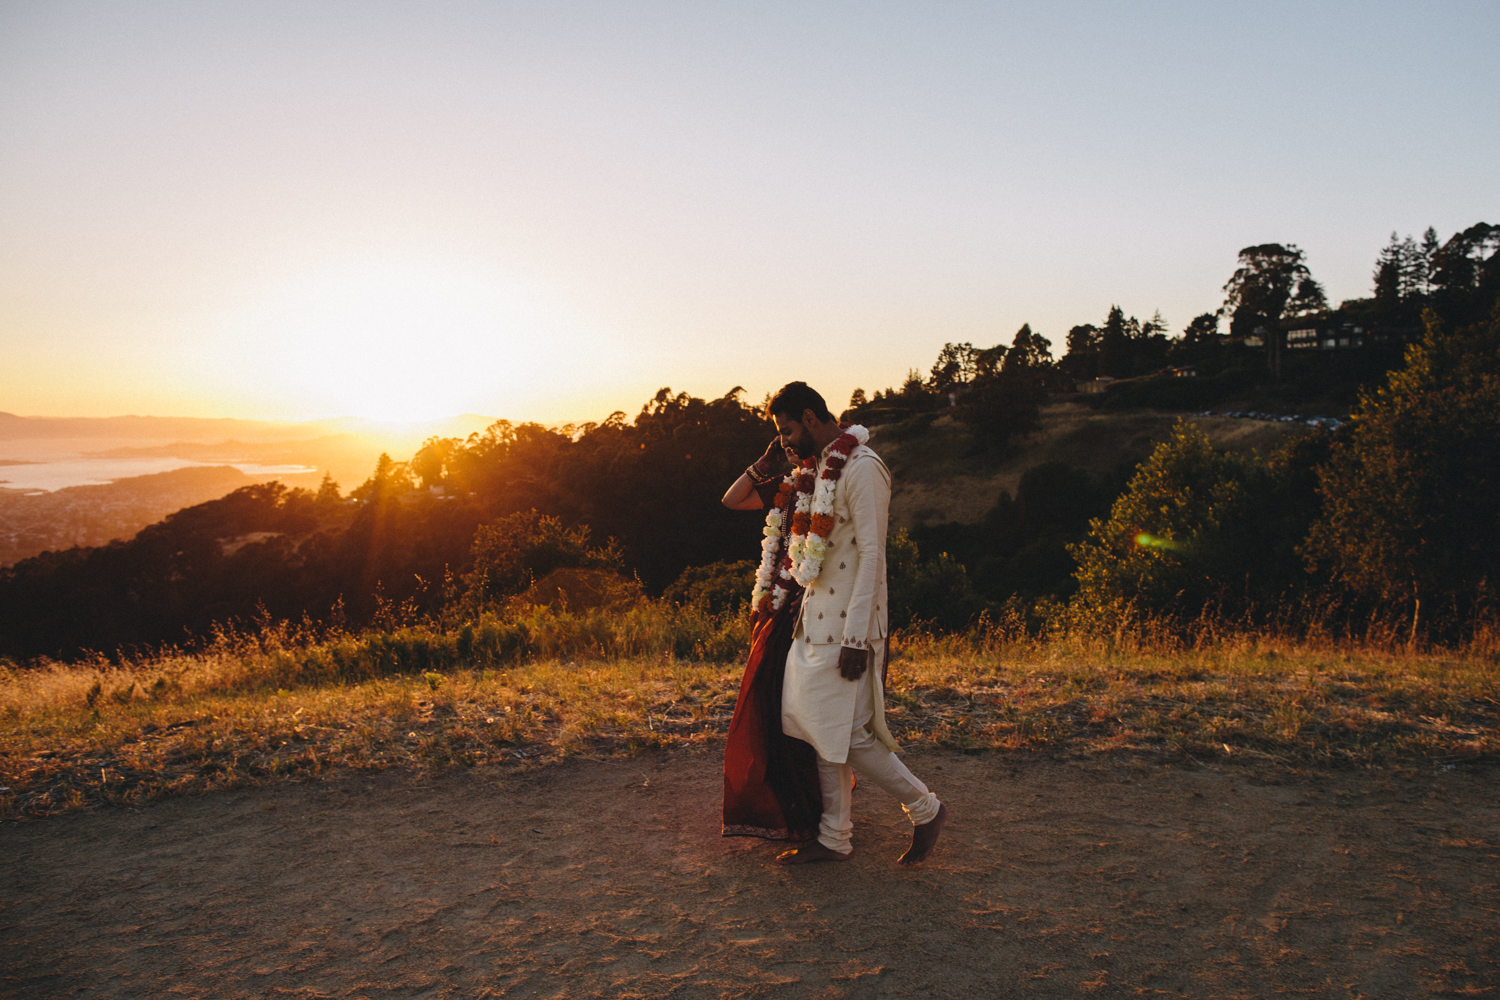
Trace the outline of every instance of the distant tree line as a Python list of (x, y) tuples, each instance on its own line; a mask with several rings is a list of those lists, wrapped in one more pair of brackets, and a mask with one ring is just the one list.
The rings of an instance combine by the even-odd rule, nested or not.
[(1087, 539), (1070, 550), (1078, 562), (1076, 607), (1097, 617), (1119, 614), (1126, 606), (1159, 614), (1196, 615), (1209, 608), (1226, 617), (1270, 621), (1300, 618), (1357, 632), (1370, 623), (1409, 623), (1410, 635), (1463, 638), (1476, 622), (1495, 612), (1493, 590), (1500, 577), (1500, 375), (1500, 303), (1497, 296), (1489, 319), (1451, 331), (1432, 308), (1424, 312), (1424, 335), (1406, 349), (1404, 363), (1379, 386), (1365, 389), (1349, 423), (1333, 433), (1308, 431), (1268, 456), (1221, 454), (1188, 423), (1141, 465), (1106, 517), (1092, 521)]
[[(946, 343), (927, 376), (912, 368), (901, 386), (872, 393), (856, 389), (850, 404), (851, 414), (874, 423), (906, 421), (919, 428), (931, 414), (951, 408), (975, 430), (975, 450), (996, 452), (1037, 425), (1039, 405), (1051, 395), (1103, 377), (1115, 382), (1092, 401), (1103, 408), (1150, 407), (1171, 410), (1201, 410), (1253, 392), (1274, 403), (1348, 409), (1357, 403), (1359, 389), (1402, 363), (1404, 347), (1422, 336), (1424, 311), (1430, 310), (1452, 329), (1483, 321), (1500, 290), (1500, 227), (1480, 222), (1441, 242), (1430, 228), (1420, 242), (1394, 234), (1375, 262), (1372, 295), (1331, 306), (1297, 245), (1271, 243), (1242, 248), (1218, 310), (1197, 315), (1174, 337), (1160, 311), (1144, 322), (1113, 305), (1101, 323), (1076, 324), (1066, 332), (1062, 357), (1054, 359), (1051, 341), (1024, 324), (1010, 344), (977, 349), (972, 343)], [(1361, 331), (1364, 347), (1354, 352), (1288, 351), (1287, 333), (1300, 327)], [(1193, 378), (1177, 377), (1190, 368)]]
[[(122, 645), (185, 642), (223, 622), (300, 618), (363, 625), (395, 608), (434, 613), (479, 587), (481, 600), (513, 594), (555, 565), (609, 566), (637, 576), (648, 591), (658, 594), (690, 566), (745, 559), (757, 552), (761, 524), (719, 504), (721, 493), (775, 433), (774, 426), (736, 389), (713, 401), (662, 389), (631, 421), (618, 412), (603, 422), (556, 428), (502, 421), (467, 439), (431, 439), (406, 463), (382, 454), (371, 477), (346, 497), (328, 480), (317, 494), (273, 484), (246, 487), (223, 498), (177, 512), (125, 542), (45, 553), (0, 571), (0, 656), (74, 655), (84, 650), (111, 652)], [(474, 578), (477, 552), (482, 580)]]

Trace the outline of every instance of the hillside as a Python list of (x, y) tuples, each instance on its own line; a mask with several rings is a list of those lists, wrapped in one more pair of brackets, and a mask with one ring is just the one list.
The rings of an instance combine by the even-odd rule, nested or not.
[(0, 568), (49, 550), (60, 550), (78, 546), (101, 546), (115, 540), (131, 539), (143, 528), (179, 510), (216, 499), (252, 483), (264, 481), (267, 477), (253, 477), (230, 466), (195, 466), (157, 474), (125, 478), (108, 484), (69, 487), (51, 492), (13, 490), (0, 487)]
[(1206, 417), (1151, 411), (1110, 412), (1091, 409), (1073, 400), (1061, 400), (1041, 407), (1041, 429), (1020, 440), (1006, 455), (998, 458), (970, 457), (972, 438), (967, 428), (950, 416), (939, 417), (924, 433), (905, 437), (898, 424), (878, 427), (872, 431), (872, 444), (892, 469), (891, 529), (947, 522), (975, 524), (993, 507), (1002, 491), (1015, 497), (1025, 472), (1048, 463), (1062, 463), (1099, 479), (1122, 484), (1131, 469), (1146, 457), (1180, 419), (1192, 420), (1220, 447), (1231, 450), (1269, 449), (1287, 434), (1303, 426), (1299, 424), (1218, 416)]

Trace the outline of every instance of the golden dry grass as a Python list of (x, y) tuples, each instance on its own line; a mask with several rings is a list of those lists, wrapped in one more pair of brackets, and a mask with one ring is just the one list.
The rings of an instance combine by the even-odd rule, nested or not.
[[(103, 662), (0, 672), (0, 818), (41, 817), (72, 809), (358, 770), (536, 765), (568, 755), (617, 755), (719, 740), (731, 718), (740, 676), (739, 663), (674, 656), (670, 646), (642, 654), (643, 639), (613, 657), (608, 622), (593, 616), (574, 620), (578, 652), (493, 652), (479, 636), (417, 628), (390, 634), (298, 640), (284, 632), (225, 642), (197, 655), (169, 655), (116, 667)], [(903, 744), (1052, 754), (1145, 753), (1190, 762), (1225, 757), (1272, 767), (1405, 765), (1493, 758), (1500, 747), (1495, 725), (1500, 702), (1500, 668), (1492, 645), (1478, 642), (1463, 650), (1414, 652), (1345, 643), (1278, 641), (1250, 635), (1189, 644), (1174, 635), (1030, 638), (1018, 630), (983, 625), (960, 635), (898, 635), (890, 668), (887, 718)], [(720, 644), (742, 625), (716, 632)]]

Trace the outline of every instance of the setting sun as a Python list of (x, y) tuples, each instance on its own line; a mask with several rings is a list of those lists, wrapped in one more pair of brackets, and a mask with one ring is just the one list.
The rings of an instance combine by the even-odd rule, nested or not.
[[(246, 385), (309, 415), (349, 415), (389, 422), (410, 422), (496, 408), (537, 383), (557, 378), (568, 368), (565, 355), (592, 338), (496, 281), (455, 267), (396, 260), (326, 270), (271, 290), (229, 323), (210, 349), (214, 365), (240, 364)], [(593, 365), (602, 359), (598, 344), (581, 353)]]

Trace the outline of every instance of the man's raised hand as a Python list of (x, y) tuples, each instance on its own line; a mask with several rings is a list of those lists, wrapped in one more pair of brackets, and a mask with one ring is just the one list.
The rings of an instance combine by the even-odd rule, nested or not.
[(847, 680), (856, 681), (862, 677), (867, 668), (868, 660), (868, 650), (860, 648), (845, 646), (841, 648), (838, 665), (841, 676)]

